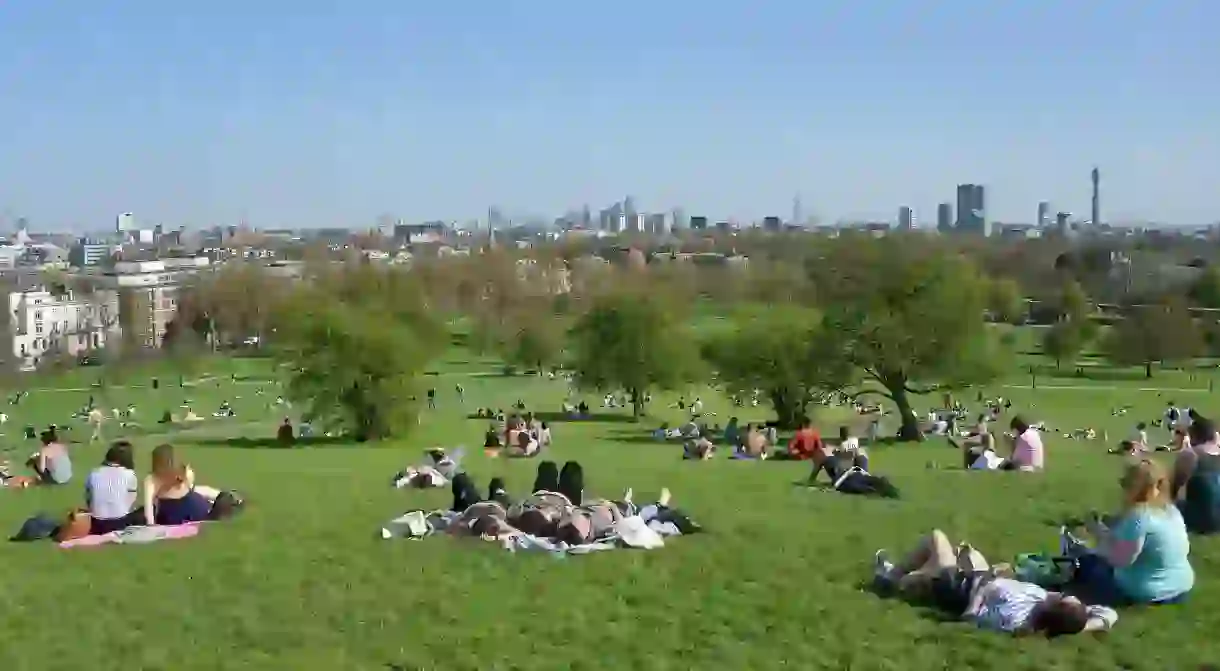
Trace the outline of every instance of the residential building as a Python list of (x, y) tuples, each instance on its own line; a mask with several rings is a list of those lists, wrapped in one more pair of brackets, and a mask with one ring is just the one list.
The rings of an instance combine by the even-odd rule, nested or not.
[(118, 297), (118, 323), (126, 337), (144, 347), (159, 347), (163, 341), (167, 327), (176, 313), (178, 292), (181, 285), (202, 271), (210, 269), (210, 261), (206, 256), (181, 258), (169, 258), (146, 261), (117, 261), (113, 267), (99, 272), (80, 274), (81, 278), (89, 278), (100, 288), (117, 291)]
[(11, 352), (24, 369), (35, 367), (43, 357), (50, 355), (64, 355), (75, 356), (89, 350), (102, 348), (122, 333), (118, 318), (118, 295), (116, 291), (100, 289), (89, 292), (55, 291), (45, 286), (34, 286), (8, 292), (8, 306), (10, 318)]

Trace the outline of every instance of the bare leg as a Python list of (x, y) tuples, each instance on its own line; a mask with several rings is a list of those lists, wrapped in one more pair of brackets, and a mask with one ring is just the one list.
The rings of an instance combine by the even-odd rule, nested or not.
[(958, 547), (956, 562), (956, 566), (963, 571), (970, 572), (983, 572), (987, 571), (991, 568), (988, 562), (984, 556), (972, 546), (967, 543), (964, 543)]
[(879, 551), (875, 557), (875, 572), (877, 577), (886, 583), (895, 586), (903, 593), (914, 593), (929, 586), (932, 578), (945, 569), (953, 568), (958, 560), (957, 553), (947, 536), (941, 530), (934, 530), (927, 535), (921, 538), (915, 548), (897, 565), (891, 564), (887, 559), (884, 551)]

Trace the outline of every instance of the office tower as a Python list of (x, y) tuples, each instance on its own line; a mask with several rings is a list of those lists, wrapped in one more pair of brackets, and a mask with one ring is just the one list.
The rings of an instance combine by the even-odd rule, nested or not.
[(777, 216), (766, 216), (763, 220), (763, 230), (770, 232), (778, 232), (781, 230), (782, 226), (781, 218)]
[(689, 227), (693, 230), (706, 230), (708, 227), (708, 218), (705, 216), (692, 216), (689, 220)]
[(122, 233), (136, 230), (136, 226), (133, 213), (128, 212), (117, 215), (116, 220), (116, 232)]
[(1070, 228), (1069, 219), (1070, 214), (1066, 212), (1058, 212), (1056, 215), (1056, 229), (1058, 233), (1063, 236), (1067, 236)]
[(622, 211), (629, 219), (633, 218), (635, 214), (637, 214), (635, 203), (633, 198), (628, 195), (622, 202)]
[(1036, 226), (1039, 228), (1045, 228), (1049, 223), (1048, 216), (1049, 218), (1049, 209), (1050, 205), (1047, 201), (1038, 202), (1037, 211)]
[(898, 229), (908, 231), (913, 230), (914, 227), (913, 214), (912, 208), (908, 206), (903, 206), (899, 208), (898, 223)]
[(956, 227), (959, 232), (978, 234), (985, 236), (989, 235), (985, 211), (985, 190), (982, 185), (972, 184), (962, 184), (957, 187), (957, 214)]
[(592, 228), (592, 217), (591, 210), (588, 204), (585, 204), (582, 209), (579, 224), (582, 228), (587, 229)]
[(1101, 224), (1100, 201), (1099, 185), (1100, 181), (1100, 175), (1098, 167), (1094, 167), (1091, 172), (1092, 191), (1091, 208), (1091, 225), (1098, 226)]
[(683, 208), (679, 207), (675, 207), (672, 211), (672, 228), (676, 230), (681, 229), (689, 228), (689, 221)]
[(792, 219), (790, 224), (794, 226), (803, 226), (804, 224), (803, 211), (801, 199), (799, 193), (794, 197), (793, 204)]
[(947, 233), (953, 231), (953, 213), (952, 204), (948, 203), (940, 203), (937, 208), (937, 230), (942, 233)]

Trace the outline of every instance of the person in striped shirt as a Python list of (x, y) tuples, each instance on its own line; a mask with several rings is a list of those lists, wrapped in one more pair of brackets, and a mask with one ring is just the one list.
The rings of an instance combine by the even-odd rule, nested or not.
[(102, 465), (90, 472), (86, 481), (85, 498), (91, 517), (91, 534), (104, 534), (142, 523), (143, 511), (135, 507), (138, 495), (139, 482), (135, 470), (132, 444), (127, 441), (117, 441), (107, 450)]

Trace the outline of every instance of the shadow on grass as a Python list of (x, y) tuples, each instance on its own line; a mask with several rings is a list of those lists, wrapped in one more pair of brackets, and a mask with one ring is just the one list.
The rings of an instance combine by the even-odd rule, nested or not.
[(610, 442), (629, 444), (644, 444), (673, 447), (681, 449), (684, 441), (680, 439), (657, 439), (647, 432), (637, 433), (622, 432), (611, 436), (606, 439)]
[(550, 423), (604, 423), (627, 424), (641, 424), (647, 418), (641, 416), (638, 420), (629, 414), (592, 412), (582, 417), (574, 417), (562, 412), (535, 412), (534, 417), (540, 421)]
[(1037, 378), (1061, 381), (1092, 382), (1133, 382), (1144, 381), (1148, 379), (1142, 369), (1132, 369), (1095, 366), (1084, 366), (1082, 373), (1077, 373), (1075, 368), (1066, 366), (1061, 369), (1050, 368), (1037, 371)]
[(918, 599), (906, 597), (895, 592), (893, 588), (886, 589), (881, 587), (872, 579), (857, 582), (857, 587), (861, 592), (869, 594), (879, 599), (890, 603), (897, 607), (904, 607), (913, 609), (920, 617), (934, 622), (948, 624), (961, 622), (961, 618)]
[(300, 448), (350, 446), (359, 442), (355, 438), (340, 436), (334, 437), (319, 436), (307, 438), (299, 438), (290, 446), (285, 445), (275, 437), (256, 438), (250, 437), (224, 438), (209, 438), (187, 439), (183, 441), (194, 445), (251, 449), (293, 449)]

